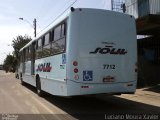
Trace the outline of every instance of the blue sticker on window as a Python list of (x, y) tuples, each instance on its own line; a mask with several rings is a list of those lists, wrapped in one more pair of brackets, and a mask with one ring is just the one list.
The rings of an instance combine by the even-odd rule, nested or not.
[(62, 54), (62, 64), (66, 64), (66, 54)]
[(93, 81), (93, 71), (83, 71), (83, 81)]

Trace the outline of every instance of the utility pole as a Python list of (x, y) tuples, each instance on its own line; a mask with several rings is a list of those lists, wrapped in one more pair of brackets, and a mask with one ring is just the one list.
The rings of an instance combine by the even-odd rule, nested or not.
[(28, 20), (23, 18), (19, 18), (19, 19), (24, 21), (28, 23), (28, 25), (29, 23), (31, 27), (34, 28), (34, 35), (36, 38), (36, 34), (37, 24), (36, 26), (37, 22), (35, 18), (32, 25)]
[(34, 34), (36, 38), (36, 26), (37, 28), (36, 24), (37, 22), (35, 18), (33, 22), (34, 30)]

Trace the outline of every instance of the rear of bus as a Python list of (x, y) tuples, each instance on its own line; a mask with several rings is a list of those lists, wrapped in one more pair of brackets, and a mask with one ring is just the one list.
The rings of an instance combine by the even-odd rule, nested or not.
[(137, 55), (136, 29), (135, 26), (135, 19), (131, 16), (124, 14), (111, 11), (92, 9), (75, 9), (70, 15), (68, 21), (67, 50), (66, 48), (67, 64), (66, 62), (67, 68), (67, 92), (68, 96), (79, 95), (95, 94), (106, 93), (113, 94), (130, 93), (134, 93), (136, 89), (137, 77), (136, 69)]

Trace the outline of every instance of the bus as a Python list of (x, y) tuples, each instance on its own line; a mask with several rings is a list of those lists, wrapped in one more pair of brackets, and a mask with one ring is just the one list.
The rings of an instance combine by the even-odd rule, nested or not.
[(33, 85), (37, 90), (37, 95), (42, 95), (43, 91), (57, 96), (74, 96), (83, 95), (106, 94), (132, 94), (136, 92), (137, 76), (136, 66), (137, 60), (137, 50), (136, 33), (135, 20), (132, 16), (125, 14), (107, 10), (86, 8), (71, 8), (70, 12), (64, 16), (58, 19), (48, 28), (42, 33), (38, 37), (31, 41), (20, 50), (20, 74), (21, 84), (27, 83)]

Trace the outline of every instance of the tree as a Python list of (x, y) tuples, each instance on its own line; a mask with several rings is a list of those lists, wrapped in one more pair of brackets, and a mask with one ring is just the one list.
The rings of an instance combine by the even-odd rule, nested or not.
[(15, 57), (12, 55), (7, 55), (6, 59), (4, 61), (4, 65), (3, 65), (6, 72), (10, 71), (11, 72), (15, 72), (16, 66), (14, 65), (17, 65), (17, 61), (16, 57)]
[(26, 35), (24, 36), (20, 35), (15, 38), (13, 38), (12, 43), (12, 45), (14, 49), (13, 55), (7, 55), (6, 59), (4, 61), (4, 68), (6, 72), (11, 71), (11, 72), (15, 72), (16, 69), (18, 64), (19, 56), (19, 50), (23, 47), (29, 42), (32, 40), (31, 37), (30, 37)]
[(26, 35), (24, 36), (20, 35), (15, 38), (13, 38), (12, 43), (12, 45), (14, 49), (14, 53), (17, 59), (18, 59), (19, 55), (19, 50), (23, 47), (29, 42), (32, 40), (31, 37), (30, 37)]

